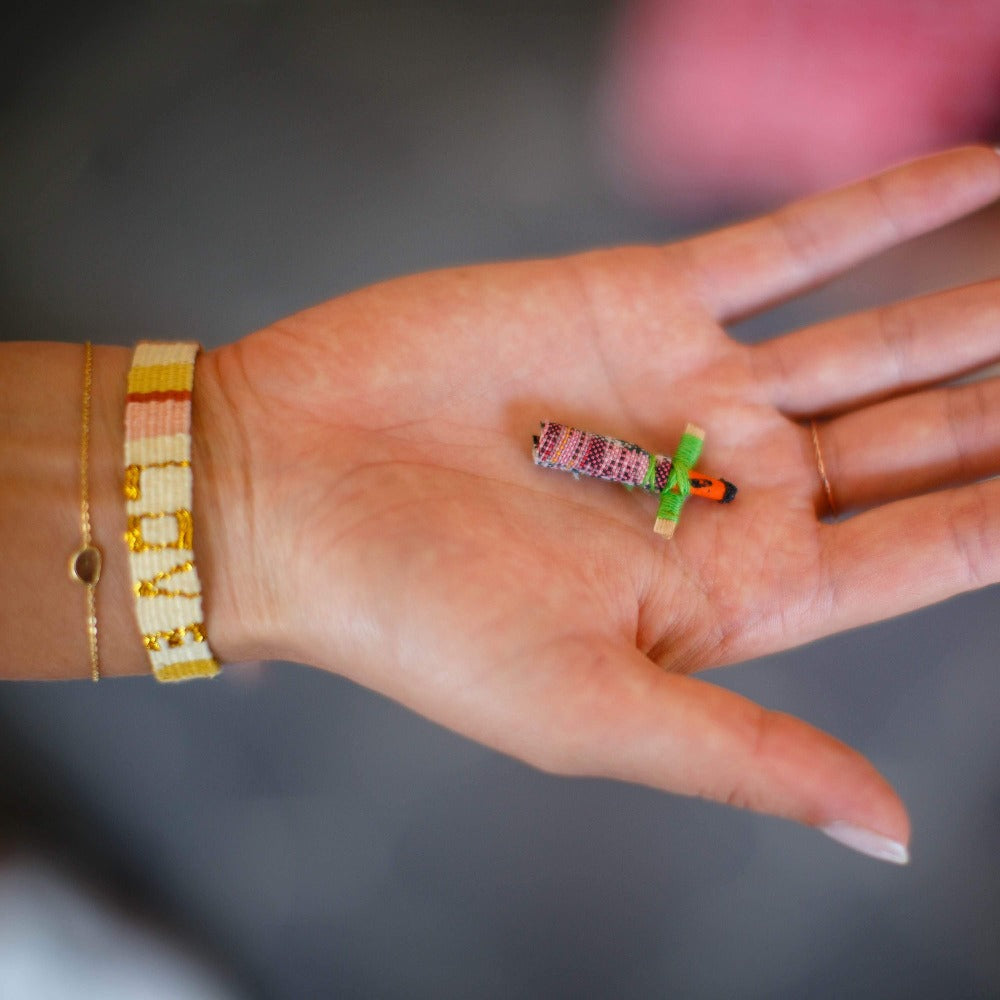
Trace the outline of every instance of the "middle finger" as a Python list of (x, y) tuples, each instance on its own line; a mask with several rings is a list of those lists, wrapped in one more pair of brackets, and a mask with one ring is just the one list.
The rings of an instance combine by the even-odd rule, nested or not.
[(789, 416), (802, 417), (836, 413), (925, 385), (941, 382), (986, 365), (1000, 357), (1000, 280), (994, 279), (830, 320), (765, 342), (752, 348), (758, 359), (757, 370), (772, 383), (769, 395), (776, 406)]

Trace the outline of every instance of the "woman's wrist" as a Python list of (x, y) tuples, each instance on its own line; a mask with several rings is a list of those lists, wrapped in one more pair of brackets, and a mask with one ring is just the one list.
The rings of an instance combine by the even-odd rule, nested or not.
[[(254, 556), (248, 544), (245, 491), (247, 460), (239, 451), (238, 415), (230, 407), (219, 378), (215, 352), (199, 352), (196, 362), (191, 414), (193, 501), (192, 505), (194, 562), (203, 588), (204, 628), (212, 649), (223, 664), (258, 657), (259, 640), (251, 628), (257, 618), (244, 607), (253, 591), (251, 562)], [(138, 622), (125, 538), (127, 522), (123, 489), (127, 382), (134, 351), (130, 348), (103, 348), (95, 352), (95, 379), (99, 379), (100, 397), (103, 428), (95, 428), (93, 470), (100, 519), (108, 572), (99, 589), (99, 623), (107, 637), (108, 655), (123, 653), (119, 672), (147, 673), (151, 670)]]
[(194, 484), (194, 552), (203, 590), (203, 603), (208, 640), (222, 665), (279, 655), (284, 617), (281, 604), (281, 589), (275, 585), (278, 567), (269, 561), (269, 531), (266, 514), (255, 502), (262, 471), (254, 454), (246, 420), (238, 401), (248, 399), (239, 369), (233, 362), (231, 346), (199, 353), (194, 380), (192, 415), (192, 468)]
[[(196, 362), (191, 411), (192, 516), (194, 561), (203, 591), (203, 626), (211, 648), (222, 663), (243, 661), (263, 655), (262, 635), (255, 629), (262, 618), (253, 607), (255, 555), (250, 540), (247, 491), (249, 462), (240, 447), (239, 418), (222, 386), (215, 352), (199, 352)], [(101, 377), (104, 431), (95, 437), (94, 476), (100, 481), (99, 508), (109, 572), (99, 591), (99, 625), (105, 629), (108, 651), (122, 652), (120, 672), (148, 673), (151, 668), (139, 628), (125, 536), (127, 523), (123, 489), (127, 382), (133, 356), (132, 348), (107, 348), (95, 353), (95, 377)]]
[[(0, 346), (3, 377), (0, 404), (0, 519), (5, 529), (5, 574), (0, 586), (0, 676), (15, 679), (81, 679), (90, 676), (85, 592), (69, 573), (69, 557), (81, 547), (81, 451), (84, 350), (80, 344), (12, 343)], [(267, 536), (251, 520), (252, 461), (243, 445), (240, 416), (224, 384), (218, 357), (224, 350), (199, 354), (194, 387), (192, 441), (194, 552), (204, 591), (205, 630), (222, 663), (265, 657), (275, 643), (277, 601), (265, 601), (256, 566), (266, 564), (266, 555), (254, 551), (258, 540)], [(95, 591), (101, 677), (147, 674), (151, 669), (138, 625), (125, 537), (127, 524), (123, 487), (126, 391), (133, 350), (121, 347), (93, 348), (88, 479), (92, 543), (102, 554), (102, 569)]]

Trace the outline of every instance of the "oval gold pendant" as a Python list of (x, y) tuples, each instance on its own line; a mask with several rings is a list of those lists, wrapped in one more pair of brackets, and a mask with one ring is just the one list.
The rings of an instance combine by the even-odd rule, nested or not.
[(83, 547), (73, 554), (70, 560), (70, 573), (72, 577), (89, 587), (96, 585), (100, 577), (102, 565), (102, 556), (100, 551), (96, 546), (89, 545)]

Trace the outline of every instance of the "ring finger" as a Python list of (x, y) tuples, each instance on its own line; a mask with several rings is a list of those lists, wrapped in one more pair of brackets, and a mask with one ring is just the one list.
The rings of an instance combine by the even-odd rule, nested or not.
[(973, 482), (1000, 473), (1000, 377), (923, 391), (876, 404), (806, 427), (806, 446), (817, 463), (816, 509), (838, 513), (865, 508), (947, 487)]

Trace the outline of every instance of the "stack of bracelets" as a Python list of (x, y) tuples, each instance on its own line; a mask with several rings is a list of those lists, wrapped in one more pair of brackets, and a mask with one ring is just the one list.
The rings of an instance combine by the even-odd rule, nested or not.
[[(137, 620), (153, 674), (161, 682), (216, 676), (220, 667), (207, 641), (202, 610), (202, 589), (196, 569), (193, 547), (193, 489), (191, 459), (191, 406), (197, 343), (140, 343), (135, 351), (128, 377), (125, 416), (124, 483), (127, 523), (126, 543)], [(92, 347), (86, 344), (81, 449), (81, 547), (71, 556), (70, 574), (87, 587), (87, 626), (92, 680), (100, 678), (94, 591), (101, 572), (101, 552), (91, 541), (88, 473), (92, 368)]]

